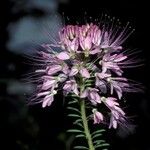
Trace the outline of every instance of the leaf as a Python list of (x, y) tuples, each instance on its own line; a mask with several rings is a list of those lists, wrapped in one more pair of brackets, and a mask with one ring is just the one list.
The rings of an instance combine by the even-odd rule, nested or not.
[(81, 112), (76, 108), (70, 107), (71, 106), (67, 107), (67, 109), (75, 111), (79, 113)]
[(86, 80), (85, 83), (86, 85), (86, 83), (90, 83), (94, 81), (92, 80), (88, 79), (90, 80)]
[(76, 114), (68, 114), (69, 117), (76, 117), (81, 118), (81, 116)]
[(84, 85), (87, 87), (88, 87), (94, 84), (89, 83)]
[(80, 119), (78, 119), (73, 123), (76, 124), (80, 122), (82, 122), (82, 121), (81, 117)]
[(84, 146), (75, 146), (74, 149), (81, 149), (88, 150), (88, 148)]
[(67, 131), (67, 132), (78, 133), (83, 133), (83, 131), (76, 129), (70, 129), (68, 130)]
[(73, 100), (69, 102), (67, 103), (69, 104), (73, 104), (79, 102), (77, 100)]
[(102, 135), (100, 132), (99, 134), (95, 134), (92, 138), (93, 139)]
[(75, 136), (76, 138), (85, 137), (85, 135), (84, 134), (80, 134)]
[(77, 98), (79, 97), (75, 94), (73, 93), (69, 95), (72, 97)]
[(105, 132), (105, 130), (103, 129), (99, 130), (98, 130), (92, 133), (91, 135), (94, 136), (95, 134)]
[(74, 125), (75, 124), (83, 128), (84, 128), (82, 124), (80, 123), (75, 123), (74, 121)]
[(103, 144), (100, 144), (95, 146), (95, 148), (104, 147), (105, 146), (109, 146), (109, 144), (107, 143)]
[(94, 144), (99, 144), (105, 142), (105, 140), (97, 140), (92, 143)]

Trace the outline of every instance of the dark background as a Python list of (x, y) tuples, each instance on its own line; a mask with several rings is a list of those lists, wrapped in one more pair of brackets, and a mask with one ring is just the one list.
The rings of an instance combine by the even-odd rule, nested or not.
[[(138, 93), (127, 96), (126, 111), (133, 120), (133, 125), (131, 127), (131, 133), (120, 130), (115, 131), (113, 130), (108, 130), (105, 138), (111, 145), (110, 149), (115, 150), (150, 150), (150, 127), (150, 112), (149, 89), (150, 81), (149, 76), (150, 66), (149, 43), (149, 14), (148, 2), (144, 1), (128, 0), (119, 1), (113, 0), (73, 0), (58, 0), (60, 1), (48, 0), (57, 5), (57, 6), (53, 11), (53, 4), (50, 12), (47, 12), (38, 6), (29, 7), (33, 5), (30, 0), (25, 1), (23, 0), (12, 0), (1, 2), (0, 9), (0, 86), (0, 143), (0, 150), (5, 150), (9, 149), (18, 150), (66, 150), (72, 142), (73, 137), (66, 135), (65, 130), (72, 125), (66, 117), (61, 96), (56, 96), (53, 106), (50, 108), (41, 109), (41, 105), (29, 106), (26, 105), (26, 99), (34, 90), (34, 86), (29, 84), (27, 85), (22, 81), (23, 75), (31, 71), (34, 67), (26, 64), (26, 59), (23, 54), (29, 52), (24, 49), (27, 48), (16, 43), (15, 48), (7, 45), (13, 36), (11, 34), (11, 29), (13, 32), (13, 28), (9, 28), (12, 23), (16, 23), (22, 19), (22, 18), (31, 16), (37, 19), (42, 17), (46, 14), (52, 16), (56, 13), (65, 19), (66, 23), (74, 23), (78, 22), (83, 23), (85, 19), (91, 16), (92, 20), (100, 18), (101, 14), (107, 14), (113, 17), (119, 18), (122, 23), (125, 24), (129, 21), (132, 27), (136, 29), (135, 31), (125, 44), (131, 48), (136, 48), (142, 52), (138, 56), (145, 59), (143, 67), (129, 70), (126, 74), (131, 78), (140, 81), (145, 87), (145, 94)], [(23, 34), (19, 34), (20, 38), (26, 35)], [(41, 4), (46, 2), (43, 0), (41, 0)], [(28, 7), (25, 7), (27, 3), (29, 4)], [(14, 31), (12, 34), (16, 34)], [(34, 55), (34, 52), (30, 53)]]

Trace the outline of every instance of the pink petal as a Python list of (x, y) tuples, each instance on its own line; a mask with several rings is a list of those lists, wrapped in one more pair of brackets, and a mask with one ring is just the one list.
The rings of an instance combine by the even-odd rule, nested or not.
[(42, 105), (43, 108), (47, 106), (50, 106), (52, 104), (53, 100), (54, 100), (53, 95), (47, 95), (44, 99)]
[(84, 41), (85, 50), (86, 49), (91, 49), (92, 44), (91, 37), (87, 36)]
[(77, 74), (79, 70), (75, 67), (72, 67), (70, 72), (69, 76), (73, 76)]
[(82, 68), (80, 71), (80, 74), (83, 76), (81, 77), (90, 78), (90, 75), (87, 69), (86, 68)]
[(54, 65), (47, 67), (46, 71), (47, 69), (47, 74), (50, 75), (52, 75), (62, 70), (62, 66), (58, 65)]
[(67, 52), (61, 52), (57, 55), (57, 59), (58, 58), (62, 60), (68, 60), (70, 57)]
[(56, 80), (48, 80), (44, 82), (42, 88), (42, 90), (46, 90), (50, 88), (56, 84)]
[(102, 51), (98, 48), (97, 48), (93, 50), (90, 50), (90, 54), (94, 54), (93, 55)]

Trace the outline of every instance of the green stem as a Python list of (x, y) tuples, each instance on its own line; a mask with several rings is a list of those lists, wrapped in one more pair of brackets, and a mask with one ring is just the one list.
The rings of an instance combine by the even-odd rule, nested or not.
[(81, 111), (81, 115), (83, 123), (84, 131), (88, 142), (89, 150), (95, 150), (95, 148), (94, 148), (91, 136), (88, 125), (87, 117), (86, 114), (85, 101), (81, 99), (80, 106)]

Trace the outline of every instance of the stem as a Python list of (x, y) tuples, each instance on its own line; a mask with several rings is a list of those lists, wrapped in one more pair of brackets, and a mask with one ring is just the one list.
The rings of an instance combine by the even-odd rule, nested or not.
[(88, 125), (88, 123), (86, 115), (85, 101), (81, 99), (80, 106), (81, 111), (81, 115), (83, 123), (84, 131), (88, 142), (89, 150), (95, 150), (95, 148), (94, 148), (91, 136)]

